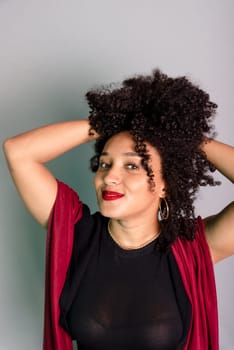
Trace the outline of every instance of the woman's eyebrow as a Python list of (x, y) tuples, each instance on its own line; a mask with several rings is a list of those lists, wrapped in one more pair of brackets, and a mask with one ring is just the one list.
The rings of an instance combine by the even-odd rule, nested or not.
[[(120, 155), (126, 156), (130, 156), (137, 157), (141, 158), (139, 154), (136, 152), (125, 152)], [(106, 156), (110, 155), (109, 153), (105, 151), (106, 152), (103, 152), (99, 155), (102, 156)]]

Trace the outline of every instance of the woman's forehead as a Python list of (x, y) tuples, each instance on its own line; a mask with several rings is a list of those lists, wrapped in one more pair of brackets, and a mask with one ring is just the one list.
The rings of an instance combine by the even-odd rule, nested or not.
[[(102, 155), (108, 155), (113, 153), (116, 154), (120, 154), (128, 156), (136, 157), (140, 157), (138, 152), (136, 152), (135, 146), (136, 148), (136, 143), (129, 131), (123, 131), (111, 137), (106, 143), (103, 149)], [(147, 142), (143, 142), (146, 146), (146, 153), (156, 160), (161, 160), (159, 153), (156, 148), (146, 141)]]
[(115, 151), (135, 152), (135, 145), (136, 145), (133, 139), (133, 138), (129, 132), (125, 131), (117, 134), (108, 139), (104, 146), (103, 151), (104, 152)]

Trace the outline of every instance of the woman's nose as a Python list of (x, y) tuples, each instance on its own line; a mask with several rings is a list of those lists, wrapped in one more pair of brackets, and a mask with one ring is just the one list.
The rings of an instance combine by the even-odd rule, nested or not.
[(121, 182), (121, 177), (120, 170), (115, 167), (113, 167), (109, 169), (106, 173), (104, 177), (104, 181), (107, 185), (110, 184), (117, 184)]

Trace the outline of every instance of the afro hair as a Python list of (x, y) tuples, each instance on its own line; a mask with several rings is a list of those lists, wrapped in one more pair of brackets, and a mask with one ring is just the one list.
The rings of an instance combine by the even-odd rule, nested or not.
[(85, 93), (90, 109), (89, 120), (91, 128), (90, 133), (94, 130), (100, 135), (95, 144), (95, 154), (91, 161), (91, 171), (97, 171), (101, 152), (107, 140), (114, 135), (122, 131), (129, 131), (135, 142), (135, 148), (142, 159), (142, 164), (145, 169), (152, 187), (154, 186), (154, 176), (148, 161), (149, 157), (145, 142), (149, 143), (156, 148), (162, 158), (162, 175), (166, 183), (166, 198), (169, 206), (170, 214), (168, 219), (160, 221), (161, 233), (157, 242), (161, 251), (168, 251), (170, 246), (178, 236), (193, 241), (196, 230), (196, 223), (194, 203), (199, 186), (212, 185), (218, 184), (209, 172), (214, 170), (212, 166), (208, 161), (200, 146), (203, 141), (214, 136), (212, 121), (217, 107), (215, 103), (211, 102), (208, 94), (191, 82), (185, 76), (173, 78), (156, 69), (149, 75), (138, 75), (125, 79), (121, 85), (102, 86)]

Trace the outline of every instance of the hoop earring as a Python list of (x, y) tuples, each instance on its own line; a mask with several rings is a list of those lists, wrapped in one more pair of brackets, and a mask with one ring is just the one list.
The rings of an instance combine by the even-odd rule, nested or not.
[(167, 198), (160, 198), (159, 207), (159, 216), (161, 221), (166, 220), (170, 217), (169, 216), (170, 211), (168, 203), (166, 199)]

